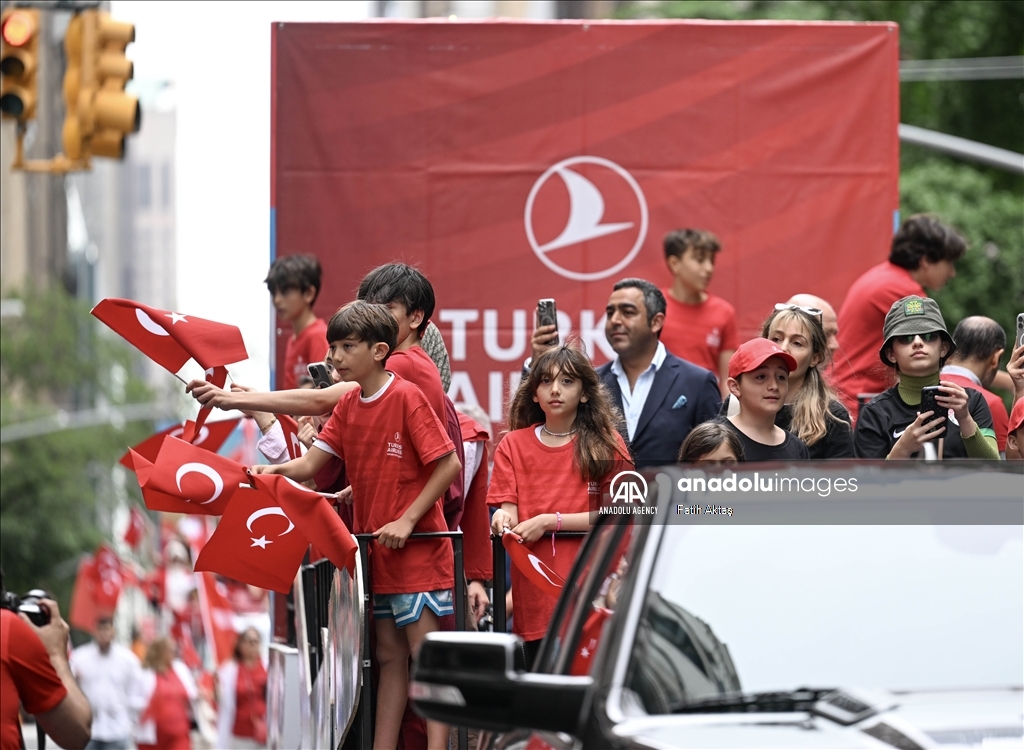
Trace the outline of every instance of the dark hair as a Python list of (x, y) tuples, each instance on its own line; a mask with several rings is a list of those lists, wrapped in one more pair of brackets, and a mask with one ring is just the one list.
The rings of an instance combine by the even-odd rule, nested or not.
[(713, 257), (721, 250), (721, 243), (714, 234), (708, 231), (691, 228), (672, 230), (666, 234), (663, 240), (665, 258), (673, 257), (682, 257), (686, 251), (692, 248), (699, 259), (703, 259), (704, 255), (709, 254)]
[(649, 326), (656, 314), (666, 314), (666, 301), (662, 292), (652, 283), (644, 279), (636, 278), (624, 278), (616, 283), (613, 287), (613, 292), (625, 288), (636, 288), (642, 292), (647, 313), (647, 321)]
[(584, 481), (598, 480), (609, 471), (617, 454), (632, 462), (632, 458), (619, 448), (619, 434), (624, 426), (621, 416), (587, 355), (579, 347), (576, 339), (571, 339), (560, 346), (547, 350), (533, 362), (528, 377), (521, 381), (509, 408), (508, 424), (510, 430), (523, 429), (546, 421), (546, 416), (534, 397), (543, 379), (552, 377), (560, 372), (580, 381), (582, 385), (581, 395), (586, 397), (588, 401), (579, 403), (573, 428), (577, 430), (574, 452), (574, 464)]
[(996, 321), (980, 316), (971, 316), (960, 321), (954, 330), (953, 338), (957, 346), (956, 350), (949, 356), (949, 361), (985, 361), (998, 351), (1006, 348), (1006, 334), (1004, 330)]
[(233, 651), (233, 657), (236, 662), (242, 662), (241, 646), (243, 639), (246, 635), (246, 634), (251, 632), (256, 634), (258, 640), (261, 638), (257, 629), (251, 626), (244, 629), (236, 638), (236, 639)]
[(718, 421), (709, 421), (700, 424), (693, 428), (681, 445), (677, 460), (685, 463), (696, 462), (714, 451), (724, 443), (729, 445), (736, 457), (737, 461), (745, 461), (742, 443), (738, 435), (723, 423)]
[(328, 344), (353, 337), (371, 346), (377, 343), (385, 343), (388, 347), (388, 352), (381, 364), (385, 363), (397, 346), (398, 326), (396, 319), (389, 309), (383, 305), (357, 300), (342, 306), (332, 317), (328, 324), (327, 335)]
[(893, 238), (889, 258), (891, 263), (909, 270), (917, 270), (923, 257), (934, 263), (944, 260), (955, 262), (963, 256), (967, 249), (967, 242), (955, 229), (942, 223), (936, 216), (929, 214), (918, 214), (910, 217), (902, 224)]
[(410, 315), (417, 311), (423, 311), (423, 319), (417, 330), (417, 337), (421, 337), (434, 311), (435, 303), (434, 291), (430, 282), (418, 269), (403, 263), (390, 263), (378, 267), (366, 274), (360, 283), (357, 293), (357, 299), (385, 305), (393, 303), (401, 303)]
[(264, 282), (273, 296), (279, 290), (283, 293), (294, 288), (304, 293), (308, 288), (313, 288), (315, 292), (313, 302), (315, 302), (321, 288), (321, 267), (319, 262), (315, 257), (307, 255), (295, 255), (278, 258), (273, 263)]

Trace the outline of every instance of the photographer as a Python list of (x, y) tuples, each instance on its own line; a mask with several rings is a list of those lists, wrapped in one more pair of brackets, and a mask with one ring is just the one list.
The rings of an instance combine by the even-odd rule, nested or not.
[[(4, 748), (24, 747), (20, 733), (18, 710), (22, 703), (27, 712), (34, 715), (38, 724), (60, 747), (75, 750), (83, 749), (90, 740), (91, 708), (72, 676), (67, 657), (69, 627), (61, 617), (57, 603), (48, 598), (40, 601), (49, 611), (49, 622), (40, 627), (32, 623), (26, 615), (7, 608), (0, 609), (0, 745)], [(0, 573), (0, 596), (6, 605), (8, 599)]]

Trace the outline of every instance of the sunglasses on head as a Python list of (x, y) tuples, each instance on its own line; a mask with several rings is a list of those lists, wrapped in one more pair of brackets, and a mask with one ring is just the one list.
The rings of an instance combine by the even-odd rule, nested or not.
[(774, 309), (777, 311), (788, 311), (790, 310), (799, 311), (817, 319), (819, 323), (822, 323), (823, 317), (823, 311), (818, 308), (795, 305), (796, 304), (780, 303), (776, 303)]
[(929, 343), (940, 338), (940, 334), (937, 332), (927, 332), (929, 333), (902, 335), (896, 336), (895, 340), (904, 345), (908, 345), (912, 344), (916, 337), (920, 337), (923, 342)]

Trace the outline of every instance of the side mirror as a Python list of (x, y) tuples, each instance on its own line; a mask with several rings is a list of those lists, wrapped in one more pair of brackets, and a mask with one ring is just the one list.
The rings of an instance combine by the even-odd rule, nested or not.
[(415, 710), (425, 718), (449, 724), (496, 731), (507, 731), (518, 728), (574, 734), (578, 731), (584, 699), (593, 685), (592, 677), (543, 674), (525, 672), (522, 662), (521, 639), (517, 636), (498, 633), (435, 632), (427, 635), (414, 664), (410, 682), (410, 697)]

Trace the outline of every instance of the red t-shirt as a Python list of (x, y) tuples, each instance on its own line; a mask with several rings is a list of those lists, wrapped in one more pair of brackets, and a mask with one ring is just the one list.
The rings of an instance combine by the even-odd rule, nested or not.
[(253, 666), (249, 666), (242, 662), (238, 662), (236, 685), (236, 711), (232, 734), (236, 737), (251, 738), (262, 744), (266, 744), (266, 693), (267, 673), (262, 663), (258, 659)]
[(676, 356), (709, 370), (719, 378), (719, 356), (722, 351), (735, 350), (738, 346), (735, 310), (731, 304), (719, 297), (709, 294), (705, 301), (696, 305), (682, 303), (674, 299), (666, 288), (664, 292), (667, 307), (665, 320), (660, 339), (668, 351)]
[(838, 316), (839, 332), (838, 336), (839, 348), (834, 355), (833, 365), (834, 385), (839, 391), (851, 415), (857, 415), (857, 396), (861, 393), (882, 393), (894, 384), (892, 368), (885, 367), (878, 354), (883, 342), (883, 326), (885, 318), (894, 302), (909, 295), (925, 296), (925, 291), (906, 269), (886, 261), (871, 268), (853, 283), (847, 294)]
[(297, 335), (293, 335), (288, 341), (286, 345), (283, 369), (280, 380), (280, 390), (296, 389), (301, 378), (308, 376), (307, 364), (324, 361), (325, 356), (329, 348), (326, 338), (327, 330), (327, 323), (322, 319), (317, 318)]
[[(344, 460), (352, 489), (354, 533), (371, 533), (399, 518), (418, 496), (433, 472), (433, 463), (455, 449), (446, 432), (419, 388), (395, 375), (388, 385), (369, 400), (363, 400), (358, 389), (343, 395), (315, 444)], [(449, 539), (411, 540), (401, 549), (389, 549), (377, 544), (372, 546), (372, 583), (374, 594), (417, 593), (452, 588), (454, 579), (452, 547)], [(439, 501), (433, 505), (416, 525), (414, 532), (448, 531)]]
[[(487, 500), (488, 505), (499, 506), (505, 502), (517, 504), (520, 523), (541, 514), (559, 512), (565, 514), (589, 511), (599, 506), (601, 495), (618, 472), (634, 468), (632, 463), (620, 456), (610, 463), (609, 470), (599, 482), (585, 482), (573, 463), (575, 440), (559, 447), (550, 447), (541, 442), (534, 426), (509, 432), (497, 447)], [(536, 587), (513, 565), (512, 578), (514, 631), (529, 642), (543, 637), (555, 608), (556, 600)], [(554, 557), (550, 538), (545, 536), (529, 545), (530, 552), (564, 578), (567, 578), (583, 538), (558, 538)], [(619, 437), (619, 443), (623, 456), (628, 456), (628, 451)]]
[(966, 377), (957, 374), (942, 372), (939, 380), (946, 380), (956, 383), (965, 389), (970, 388), (978, 391), (983, 395), (991, 413), (993, 421), (993, 428), (995, 432), (999, 452), (1005, 452), (1009, 425), (1009, 416), (1002, 398)]
[(59, 705), (67, 695), (67, 691), (56, 672), (42, 643), (36, 633), (15, 614), (8, 610), (0, 610), (0, 748), (18, 748), (20, 742), (19, 703), (23, 704), (27, 713), (34, 715), (45, 713)]
[(487, 504), (488, 480), (488, 454), (487, 448), (488, 432), (473, 419), (459, 412), (458, 416), (464, 443), (478, 442), (483, 455), (479, 466), (466, 492), (464, 510), (459, 526), (463, 533), (463, 541), (466, 578), (470, 580), (489, 580), (492, 576), (492, 551), (489, 526), (489, 514)]
[(400, 377), (416, 386), (421, 390), (437, 417), (443, 422), (445, 416), (444, 391), (437, 366), (423, 348), (419, 346), (414, 346), (406, 350), (392, 352), (386, 363), (386, 368)]

